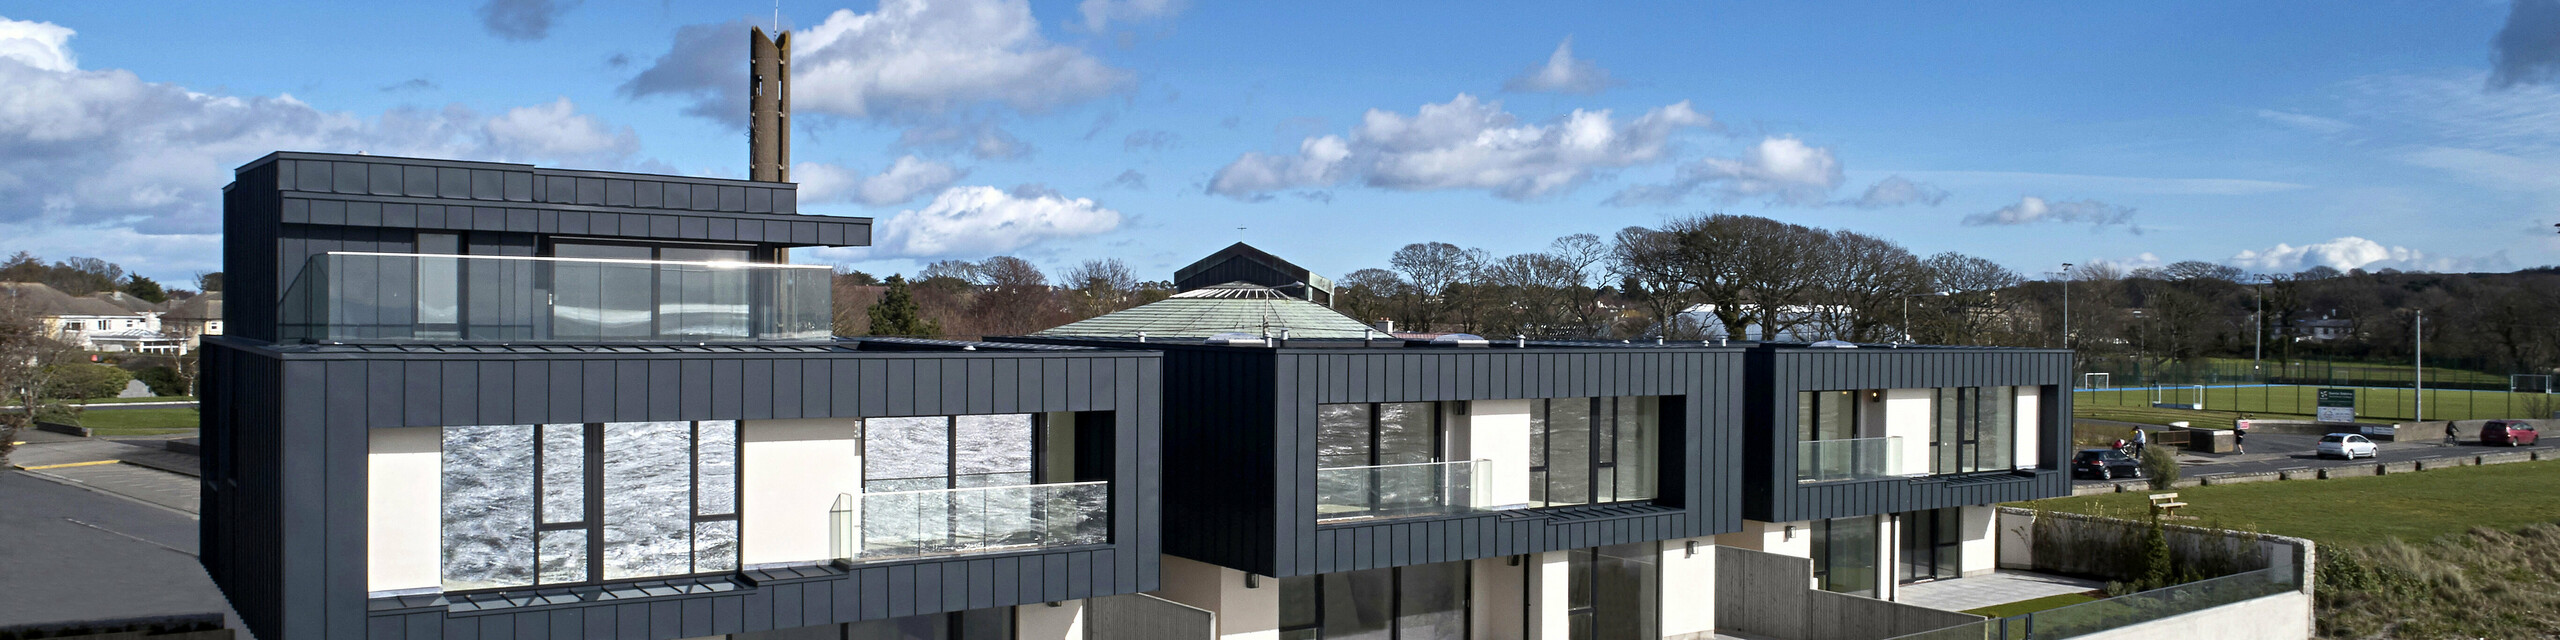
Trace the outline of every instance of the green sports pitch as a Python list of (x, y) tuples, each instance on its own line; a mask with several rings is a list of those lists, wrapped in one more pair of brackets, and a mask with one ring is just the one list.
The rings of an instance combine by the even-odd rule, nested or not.
[[(2157, 387), (2136, 387), (2075, 390), (2075, 407), (2085, 412), (2115, 408), (2153, 409), (2157, 404), (2192, 405), (2201, 402), (2203, 413), (2264, 415), (2268, 417), (2310, 417), (2317, 413), (2317, 390), (2325, 388), (2353, 388), (2356, 393), (2355, 407), (2357, 420), (2415, 420), (2420, 409), (2417, 392), (2408, 388), (2336, 387), (2297, 385), (2164, 385)], [(2424, 420), (2461, 420), (2507, 418), (2555, 418), (2560, 410), (2560, 395), (2550, 393), (2427, 389), (2424, 393)]]

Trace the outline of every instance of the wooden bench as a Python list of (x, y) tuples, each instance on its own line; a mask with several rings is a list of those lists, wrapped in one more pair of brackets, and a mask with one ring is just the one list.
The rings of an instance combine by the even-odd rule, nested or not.
[(2174, 493), (2164, 493), (2162, 494), (2151, 494), (2149, 498), (2153, 511), (2157, 514), (2164, 517), (2174, 517), (2175, 510), (2187, 504), (2178, 500), (2180, 494)]

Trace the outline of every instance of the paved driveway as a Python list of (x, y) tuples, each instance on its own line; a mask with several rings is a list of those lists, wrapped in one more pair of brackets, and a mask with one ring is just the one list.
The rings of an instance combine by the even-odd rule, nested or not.
[(196, 559), (197, 525), (193, 516), (10, 469), (0, 474), (0, 541), (0, 619), (0, 624), (27, 624), (110, 618), (227, 612), (227, 605)]
[[(2441, 441), (2379, 442), (2378, 458), (2349, 460), (2319, 458), (2315, 452), (2319, 435), (2260, 433), (2246, 437), (2247, 454), (2210, 454), (2181, 451), (2179, 457), (2182, 478), (2210, 474), (2269, 472), (2296, 469), (2312, 469), (2360, 464), (2369, 465), (2377, 461), (2392, 462), (2464, 457), (2514, 450), (2535, 450), (2534, 446), (2517, 449), (2484, 446), (2466, 439), (2457, 445), (2445, 445)], [(2108, 484), (2103, 480), (2075, 479), (2075, 483), (2087, 485)]]

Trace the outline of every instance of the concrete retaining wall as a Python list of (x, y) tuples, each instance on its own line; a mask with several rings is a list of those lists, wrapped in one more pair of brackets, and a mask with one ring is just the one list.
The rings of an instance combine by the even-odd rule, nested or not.
[(2203, 484), (2211, 486), (2275, 481), (2281, 479), (2278, 473), (2270, 472), (2261, 472), (2257, 473), (2239, 473), (2205, 476), (2201, 478)]
[(2533, 457), (2531, 452), (2518, 451), (2514, 452), (2485, 454), (2477, 456), (2477, 463), (2481, 465), (2489, 465), (2531, 461)]
[(2417, 462), (2411, 461), (2393, 462), (2380, 463), (2378, 466), (2380, 474), (2385, 475), (2401, 473), (2412, 473), (2420, 470)]
[(2468, 466), (2473, 466), (2477, 464), (2477, 459), (2472, 457), (2458, 457), (2456, 458), (2442, 458), (2426, 459), (2417, 461), (2419, 470), (2430, 470)]
[(2313, 631), (2313, 598), (2306, 592), (2288, 592), (2188, 613), (2149, 622), (2076, 637), (2075, 640), (2147, 640), (2163, 638), (2175, 638), (2183, 640), (2298, 640), (2311, 638)]
[(2378, 475), (2378, 465), (2347, 465), (2338, 467), (2331, 467), (2319, 469), (2320, 477), (2324, 479), (2354, 477), (2366, 477)]
[(1861, 597), (1810, 589), (1811, 560), (1719, 545), (1716, 549), (1716, 625), (1719, 632), (1801, 640), (1872, 640), (1928, 631), (1980, 621), (1983, 617)]
[[(2128, 520), (2004, 507), (1999, 511), (2000, 567), (2122, 580), (2130, 577), (2147, 524)], [(2310, 542), (2282, 536), (2179, 525), (2162, 526), (2174, 558), (2214, 577), (2306, 561)]]

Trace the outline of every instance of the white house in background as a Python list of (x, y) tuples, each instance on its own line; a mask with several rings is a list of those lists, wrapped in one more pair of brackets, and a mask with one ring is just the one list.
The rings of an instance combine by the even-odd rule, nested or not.
[(200, 294), (176, 304), (161, 316), (161, 331), (186, 343), (189, 350), (199, 347), (203, 337), (223, 335), (223, 294), (219, 290)]
[[(1778, 325), (1784, 326), (1772, 336), (1765, 323), (1756, 322), (1745, 326), (1744, 336), (1730, 336), (1723, 324), (1715, 315), (1717, 304), (1699, 304), (1687, 308), (1676, 316), (1680, 331), (1673, 332), (1684, 337), (1694, 335), (1706, 339), (1728, 338), (1735, 340), (1788, 342), (1814, 342), (1832, 337), (1822, 334), (1814, 321), (1826, 314), (1846, 314), (1850, 312), (1849, 307), (1832, 305), (1792, 305), (1779, 307), (1775, 314)], [(1753, 305), (1742, 305), (1743, 309), (1756, 312), (1757, 307)]]
[(173, 341), (160, 334), (160, 313), (156, 311), (136, 311), (107, 298), (71, 296), (42, 283), (0, 283), (0, 300), (23, 301), (43, 317), (47, 334), (89, 351), (140, 351), (160, 353), (182, 353), (185, 349), (183, 341)]

